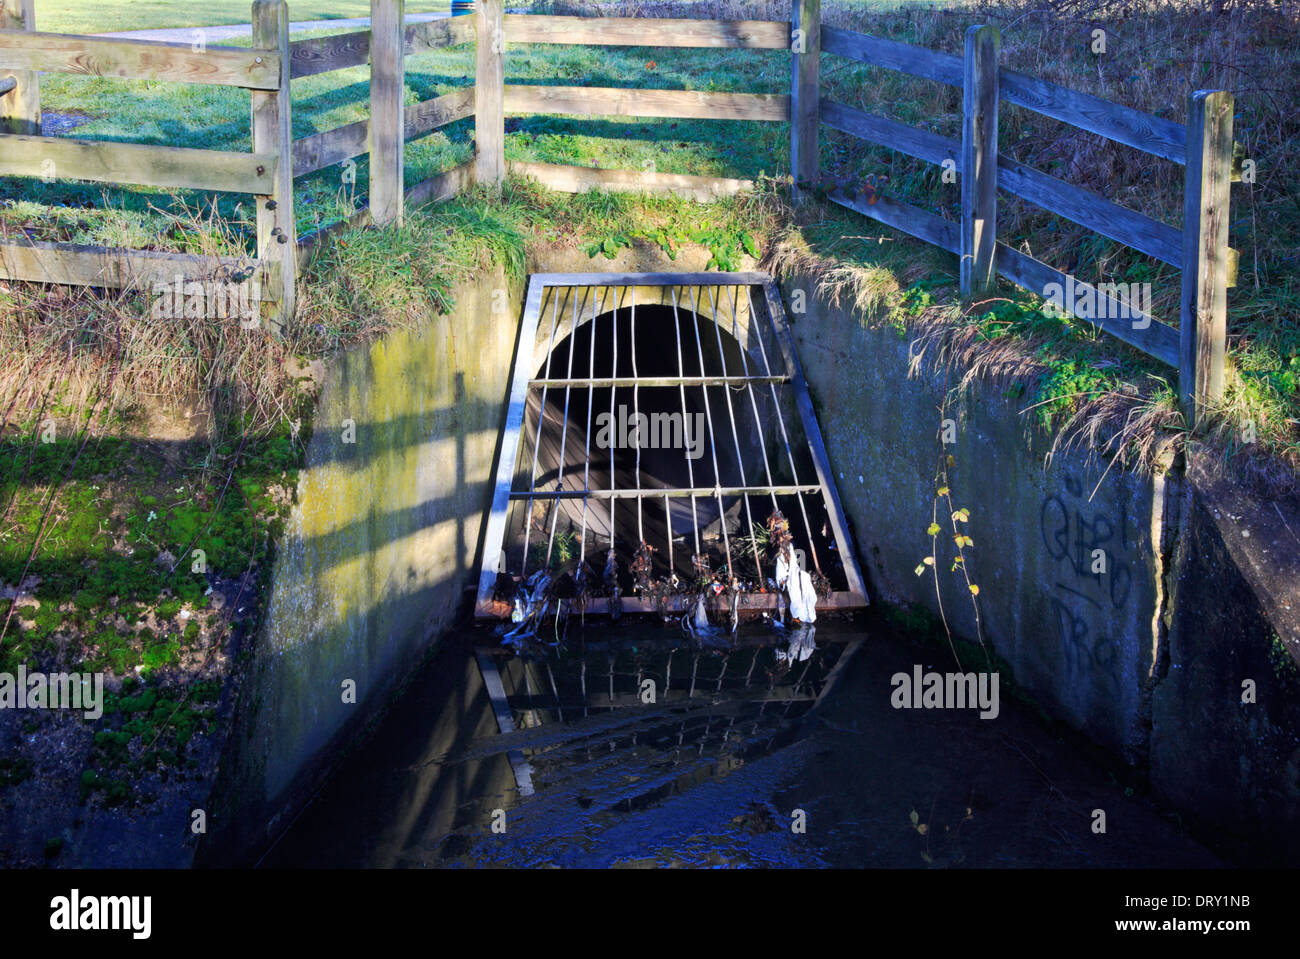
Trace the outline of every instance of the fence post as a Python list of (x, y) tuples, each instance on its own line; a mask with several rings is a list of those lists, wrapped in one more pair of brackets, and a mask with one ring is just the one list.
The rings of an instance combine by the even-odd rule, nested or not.
[(965, 33), (962, 131), (960, 295), (968, 297), (988, 289), (994, 281), (996, 241), (999, 67), (1000, 34), (994, 26), (972, 26)]
[[(34, 71), (0, 70), (0, 79), (12, 77), (18, 82), (16, 88), (8, 93), (0, 96), (0, 132), (24, 135), (41, 135), (41, 118), (38, 74)], [(0, 29), (35, 31), (34, 0), (0, 0)]]
[(404, 37), (405, 30), (404, 0), (371, 0), (371, 60), (369, 141), (370, 153), (370, 178), (369, 205), (372, 221), (378, 225), (401, 223), (404, 218), (404, 166), (405, 118)]
[(1220, 401), (1224, 392), (1225, 373), (1230, 183), (1232, 165), (1234, 97), (1229, 92), (1201, 90), (1190, 96), (1187, 128), (1180, 326), (1180, 399), (1189, 427), (1194, 427), (1207, 405)]
[(500, 185), (505, 175), (504, 142), (504, 49), (503, 0), (476, 0), (476, 72), (475, 105), (476, 180), (480, 183)]
[(819, 163), (819, 70), (820, 48), (820, 0), (793, 0), (791, 26), (792, 75), (791, 88), (791, 151), (792, 199), (797, 202), (803, 199), (806, 192), (814, 187), (820, 178)]
[(284, 0), (255, 0), (252, 6), (253, 48), (278, 52), (280, 60), (280, 81), (278, 91), (251, 91), (252, 135), (254, 153), (274, 154), (277, 158), (272, 195), (255, 197), (257, 209), (257, 256), (265, 266), (263, 282), (272, 286), (271, 300), (278, 301), (269, 319), (274, 332), (278, 332), (291, 320), (295, 307), (295, 284), (297, 264), (297, 240), (293, 195), (290, 65), (288, 39), (288, 8)]

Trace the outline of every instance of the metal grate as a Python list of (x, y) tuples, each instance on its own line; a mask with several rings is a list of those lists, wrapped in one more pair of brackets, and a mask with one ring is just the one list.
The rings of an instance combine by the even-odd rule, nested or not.
[(530, 277), (492, 508), (487, 528), (476, 612), (483, 617), (507, 615), (511, 607), (500, 600), (501, 574), (521, 582), (542, 566), (577, 583), (574, 603), (587, 612), (668, 612), (693, 607), (701, 593), (718, 594), (708, 605), (770, 610), (782, 601), (772, 589), (775, 561), (764, 544), (766, 529), (782, 530), (820, 586), (818, 608), (865, 606), (867, 600), (822, 440), (779, 296), (769, 276), (755, 273), (699, 274), (543, 274)]

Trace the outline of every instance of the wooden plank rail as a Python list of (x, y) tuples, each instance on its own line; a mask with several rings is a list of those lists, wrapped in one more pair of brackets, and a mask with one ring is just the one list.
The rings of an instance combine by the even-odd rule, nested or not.
[(828, 196), (833, 202), (955, 254), (960, 254), (960, 230), (957, 222), (944, 219), (920, 208), (885, 196), (878, 196), (873, 204), (858, 198), (851, 199), (833, 192)]
[(10, 236), (0, 243), (0, 265), (6, 278), (12, 280), (115, 289), (151, 291), (157, 283), (173, 284), (178, 276), (191, 280), (210, 279), (233, 282), (249, 279), (261, 283), (261, 298), (270, 300), (276, 296), (276, 290), (266, 283), (262, 264), (255, 259), (225, 256), (217, 257), (167, 252), (117, 249), (91, 245), (38, 241), (22, 236)]
[[(290, 42), (291, 78), (297, 78), (366, 65), (369, 61), (371, 37), (370, 30), (323, 37), (304, 39)], [(404, 54), (408, 56), (434, 49), (463, 44), (474, 40), (474, 22), (472, 17), (451, 17), (451, 18), (406, 25), (404, 29)]]
[(560, 86), (531, 86), (509, 85), (504, 88), (505, 112), (516, 114), (539, 113), (543, 114), (780, 121), (790, 119), (790, 97), (786, 95)]
[(475, 183), (475, 161), (470, 160), (442, 173), (428, 178), (406, 190), (406, 202), (408, 206), (441, 202), (453, 197)]
[(0, 32), (0, 61), (6, 68), (63, 73), (242, 87), (263, 90), (279, 89), (279, 56), (275, 51), (214, 46), (196, 52), (190, 44), (128, 39), (114, 39), (36, 32)]
[[(998, 96), (1006, 101), (1180, 164), (1185, 162), (1185, 129), (1177, 123), (1012, 70), (1000, 70)], [(963, 59), (912, 45), (824, 25), (822, 32), (822, 51), (868, 64), (959, 87), (963, 85)]]
[(854, 60), (958, 87), (963, 85), (963, 58), (908, 44), (828, 26), (822, 26), (822, 51)]
[[(1175, 228), (1105, 199), (1099, 195), (1026, 166), (1004, 156), (998, 156), (998, 188), (1178, 268), (1182, 262), (1182, 235)], [(822, 121), (824, 125), (935, 164), (960, 155), (960, 144), (955, 140), (824, 99), (822, 103)]]
[(823, 98), (820, 107), (822, 124), (831, 128), (941, 166), (945, 159), (957, 160), (960, 155), (960, 141), (872, 114)]
[[(294, 177), (303, 176), (367, 152), (370, 120), (364, 119), (294, 141), (293, 150)], [(411, 140), (456, 121), (473, 115), (474, 91), (472, 86), (405, 107), (405, 139)]]
[(1182, 268), (1182, 234), (1175, 228), (1108, 200), (1101, 196), (1004, 157), (999, 157), (998, 164), (1000, 188), (1102, 235), (1154, 257), (1177, 268)]
[(551, 189), (562, 192), (579, 193), (594, 189), (674, 194), (705, 202), (719, 198), (754, 191), (754, 182), (750, 180), (631, 170), (608, 170), (566, 165), (510, 161), (508, 167), (511, 173), (531, 177)]
[[(1104, 293), (1104, 284), (1092, 285), (1095, 295), (1089, 300), (1097, 306), (1097, 315), (1081, 317), (1154, 358), (1176, 368), (1178, 364), (1179, 334), (1177, 330)], [(998, 243), (996, 253), (997, 271), (1022, 287), (1043, 297), (1051, 284), (1058, 284), (1063, 290), (1069, 288), (1070, 278), (1065, 274), (1002, 243)]]
[(54, 176), (66, 179), (240, 193), (269, 193), (274, 173), (275, 155), (84, 140), (70, 138), (0, 135), (0, 176), (49, 176), (47, 161), (52, 161)]
[(1003, 70), (1000, 75), (1000, 96), (1006, 101), (1157, 156), (1182, 164), (1186, 162), (1186, 130), (1180, 125), (1131, 108), (1015, 71)]
[(788, 50), (790, 42), (790, 25), (784, 22), (768, 21), (723, 21), (663, 18), (558, 16), (506, 14), (504, 20), (506, 42), (529, 43), (661, 47), (763, 49)]

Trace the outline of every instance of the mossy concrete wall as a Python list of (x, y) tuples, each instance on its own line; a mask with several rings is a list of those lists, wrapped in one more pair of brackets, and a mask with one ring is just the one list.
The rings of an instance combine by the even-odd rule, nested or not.
[[(460, 610), (466, 588), (475, 582), (481, 522), (490, 501), (492, 474), (517, 334), (522, 288), (498, 271), (457, 287), (453, 311), (417, 329), (393, 331), (376, 342), (333, 356), (319, 373), (320, 391), (296, 501), (276, 555), (263, 627), (251, 654), (231, 744), (215, 794), (210, 841), (199, 862), (237, 862), (266, 846), (430, 649), (432, 641)], [(494, 292), (506, 290), (506, 311), (493, 313)]]
[[(1223, 540), (1265, 545), (1264, 532), (1216, 521), (1215, 495), (1196, 470), (1185, 471), (1178, 462), (1143, 477), (1078, 452), (1059, 453), (1046, 462), (1052, 439), (1036, 426), (1029, 402), (981, 379), (955, 402), (943, 399), (958, 377), (912, 361), (915, 343), (891, 327), (815, 296), (811, 278), (795, 276), (782, 283), (794, 335), (873, 601), (926, 608), (964, 638), (977, 637), (976, 605), (983, 635), (1042, 706), (1146, 775), (1156, 795), (1189, 817), (1255, 847), (1268, 842), (1282, 859), (1300, 860), (1300, 689), (1292, 653), (1276, 634), (1300, 645), (1287, 599), (1300, 583), (1291, 575), (1270, 592), (1249, 581)], [(964, 577), (950, 570), (954, 554), (946, 500), (936, 501), (940, 458), (951, 455), (948, 480), (954, 508), (969, 508), (969, 570), (980, 596), (974, 605)], [(1270, 534), (1256, 565), (1281, 572), (1290, 543)], [(937, 544), (938, 586), (930, 570), (914, 571), (934, 549), (927, 529), (936, 513), (942, 530)], [(1252, 677), (1259, 690), (1256, 703), (1242, 704), (1242, 681)], [(805, 290), (807, 313), (793, 313), (790, 293)], [(942, 420), (953, 419), (952, 443), (943, 444)]]

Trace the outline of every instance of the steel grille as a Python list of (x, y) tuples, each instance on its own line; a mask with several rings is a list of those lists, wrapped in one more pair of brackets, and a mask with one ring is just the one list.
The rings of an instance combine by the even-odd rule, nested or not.
[(864, 606), (867, 600), (821, 437), (779, 296), (769, 276), (754, 273), (706, 274), (543, 274), (530, 277), (479, 587), (477, 613), (488, 618), (510, 612), (500, 600), (499, 574), (521, 582), (543, 565), (582, 584), (576, 601), (587, 612), (609, 612), (613, 582), (623, 583), (617, 607), (626, 612), (664, 612), (693, 606), (701, 592), (713, 594), (712, 607), (738, 601), (743, 609), (773, 608), (780, 602), (771, 585), (776, 563), (764, 545), (764, 529), (783, 520), (820, 586), (818, 608)]

